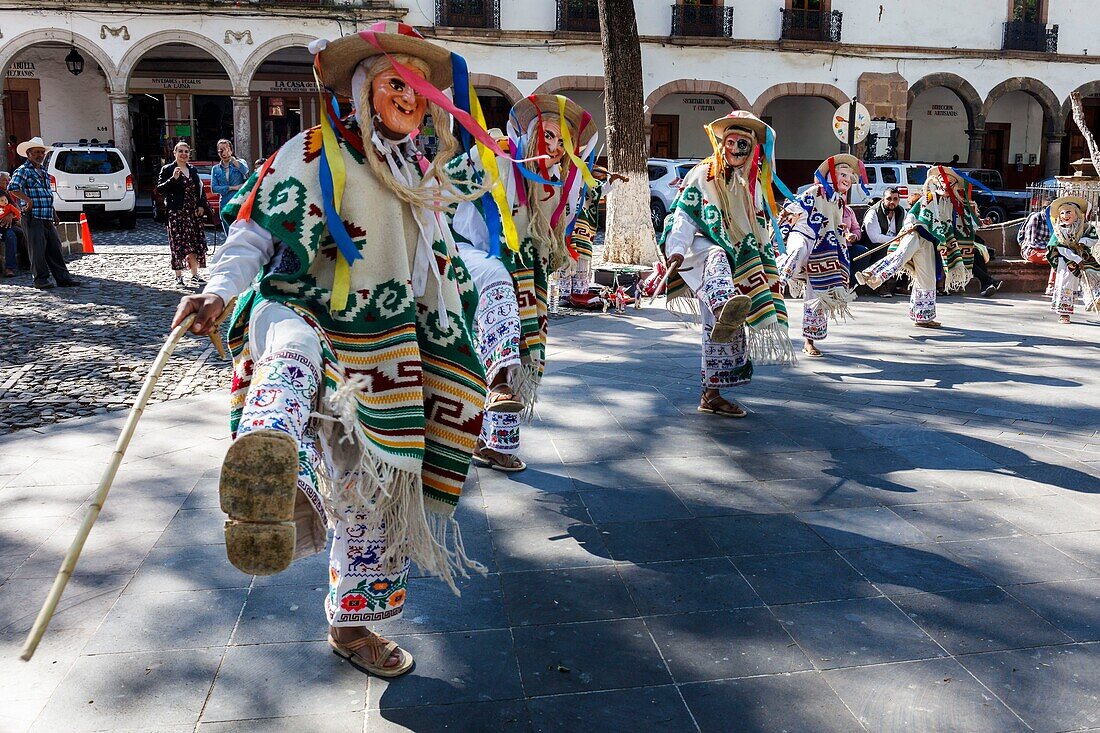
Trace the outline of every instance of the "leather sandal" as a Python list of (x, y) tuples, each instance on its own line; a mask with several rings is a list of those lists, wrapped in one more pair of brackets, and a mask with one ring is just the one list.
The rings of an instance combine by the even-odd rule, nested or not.
[(729, 418), (743, 418), (748, 415), (744, 409), (720, 396), (709, 397), (702, 395), (697, 411), (716, 415)]
[(1066, 316), (1064, 315), (1059, 317), (1059, 323), (1062, 324), (1070, 324), (1071, 322), (1070, 316)]
[(527, 466), (518, 456), (506, 454), (500, 454), (511, 460), (509, 463), (504, 463), (499, 459), (494, 456), (481, 453), (482, 448), (477, 448), (472, 455), (472, 461), (477, 467), (487, 468), (507, 473), (519, 472), (525, 470)]
[(821, 358), (823, 354), (817, 347), (811, 344), (805, 344), (802, 349), (803, 353), (812, 358)]
[(523, 403), (515, 398), (515, 396), (509, 391), (491, 391), (488, 395), (485, 411), (489, 412), (512, 413), (517, 413), (522, 411), (525, 407)]
[(293, 560), (296, 542), (296, 528), (294, 519), (299, 463), (298, 445), (292, 436), (276, 430), (260, 430), (241, 436), (230, 446), (222, 466), (219, 485), (220, 505), (229, 518), (224, 527), (227, 558), (242, 572), (253, 575), (271, 575), (286, 569)]
[[(382, 678), (394, 678), (405, 674), (413, 668), (414, 662), (412, 655), (394, 642), (372, 633), (368, 636), (358, 638), (345, 643), (339, 642), (329, 633), (328, 642), (334, 653), (343, 658), (359, 670)], [(399, 652), (401, 661), (393, 667), (383, 666), (394, 651)]]
[(942, 324), (937, 321), (933, 320), (932, 321), (918, 322), (914, 322), (916, 327), (931, 329), (938, 329), (942, 327)]
[(710, 340), (715, 343), (727, 343), (732, 341), (738, 329), (742, 327), (751, 308), (751, 298), (746, 295), (735, 295), (723, 304), (716, 315), (716, 322), (711, 331)]

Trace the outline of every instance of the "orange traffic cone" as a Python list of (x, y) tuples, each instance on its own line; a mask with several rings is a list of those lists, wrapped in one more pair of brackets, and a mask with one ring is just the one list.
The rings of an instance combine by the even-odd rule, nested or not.
[(85, 254), (95, 254), (91, 234), (86, 215), (82, 213), (79, 218), (80, 223), (82, 243), (82, 252)]

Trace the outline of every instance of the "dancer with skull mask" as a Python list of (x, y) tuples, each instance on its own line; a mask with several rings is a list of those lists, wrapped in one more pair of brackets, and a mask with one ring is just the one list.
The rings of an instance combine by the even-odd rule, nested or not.
[(698, 411), (725, 417), (745, 418), (745, 409), (723, 397), (720, 391), (750, 382), (754, 363), (793, 363), (794, 356), (787, 330), (787, 314), (779, 288), (775, 253), (782, 245), (774, 215), (777, 207), (772, 196), (774, 156), (774, 131), (750, 112), (736, 111), (705, 126), (714, 153), (686, 174), (681, 192), (672, 205), (660, 241), (670, 272), (667, 287), (669, 309), (702, 313), (702, 391)]
[(544, 366), (547, 331), (547, 287), (549, 274), (565, 267), (577, 254), (568, 246), (566, 232), (577, 213), (582, 184), (595, 185), (588, 163), (597, 141), (597, 129), (590, 115), (573, 101), (557, 95), (533, 95), (517, 103), (510, 111), (506, 144), (514, 157), (526, 161), (499, 171), (486, 156), (457, 156), (447, 167), (448, 175), (473, 187), (487, 180), (497, 182), (493, 193), (455, 207), (451, 228), (460, 254), (476, 286), (478, 297), (475, 324), (478, 349), (489, 383), (485, 420), (474, 458), (477, 465), (505, 472), (522, 471), (527, 465), (518, 457), (521, 424), (531, 416)]
[(937, 271), (942, 266), (945, 291), (962, 291), (972, 276), (975, 251), (975, 235), (979, 224), (971, 199), (971, 185), (951, 167), (935, 166), (930, 170), (920, 196), (911, 206), (904, 220), (902, 231), (889, 248), (887, 256), (872, 266), (856, 273), (858, 283), (876, 289), (886, 280), (900, 273), (907, 275), (912, 282), (909, 316), (916, 327), (936, 329), (942, 326), (936, 319)]
[(783, 229), (789, 250), (779, 263), (781, 281), (787, 283), (794, 294), (803, 296), (803, 353), (816, 358), (823, 356), (816, 343), (827, 337), (829, 320), (838, 321), (851, 315), (848, 305), (856, 299), (849, 282), (849, 260), (844, 214), (847, 193), (860, 178), (862, 164), (855, 156), (843, 154), (830, 157), (818, 167), (813, 185), (786, 206)]
[[(405, 605), (410, 559), (454, 588), (454, 576), (481, 566), (467, 558), (453, 518), (481, 422), (486, 387), (463, 302), (473, 290), (441, 225), (440, 208), (465, 197), (442, 169), (456, 148), (449, 117), (459, 110), (439, 91), (451, 85), (452, 67), (462, 61), (403, 23), (384, 22), (352, 36), (311, 44), (321, 92), (322, 125), (294, 136), (252, 176), (224, 214), (236, 218), (215, 261), (203, 294), (183, 298), (174, 323), (197, 313), (192, 331), (204, 334), (230, 299), (241, 294), (228, 336), (235, 361), (231, 402), (232, 442), (222, 467), (220, 487), (228, 558), (249, 574), (273, 574), (286, 568), (293, 559), (325, 550), (327, 527), (333, 530), (326, 609), (331, 649), (360, 669), (386, 678), (404, 674), (413, 666), (412, 655), (370, 630), (368, 623), (399, 617)], [(413, 138), (428, 111), (432, 115), (444, 158), (429, 164), (418, 157)], [(331, 103), (335, 94), (354, 98), (356, 118), (339, 119)]]
[(1055, 273), (1055, 284), (1051, 302), (1051, 309), (1058, 314), (1060, 323), (1069, 325), (1075, 304), (1080, 295), (1083, 299), (1086, 311), (1100, 312), (1100, 247), (1095, 224), (1087, 220), (1088, 202), (1081, 197), (1063, 196), (1050, 203), (1046, 214), (1050, 219), (1051, 238), (1047, 250), (1047, 258)]

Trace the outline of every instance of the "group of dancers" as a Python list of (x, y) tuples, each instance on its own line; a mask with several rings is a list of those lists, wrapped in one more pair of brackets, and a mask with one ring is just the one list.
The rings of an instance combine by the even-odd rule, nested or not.
[[(324, 603), (332, 650), (369, 674), (396, 678), (412, 669), (412, 655), (370, 629), (370, 624), (399, 616), (406, 603), (410, 562), (454, 587), (457, 577), (482, 568), (464, 549), (454, 513), (472, 462), (497, 471), (521, 471), (520, 427), (532, 413), (546, 361), (548, 280), (555, 275), (574, 304), (588, 304), (598, 196), (619, 177), (593, 165), (599, 132), (589, 112), (561, 95), (532, 95), (511, 108), (506, 130), (487, 130), (463, 57), (425, 39), (410, 25), (384, 21), (356, 34), (311, 45), (322, 95), (323, 123), (292, 138), (258, 169), (222, 213), (232, 223), (202, 293), (182, 298), (174, 323), (193, 315), (193, 332), (207, 335), (236, 298), (228, 333), (234, 364), (231, 404), (232, 443), (223, 462), (219, 487), (227, 553), (234, 566), (250, 574), (277, 574), (298, 558), (329, 549), (329, 590)], [(749, 112), (737, 111), (706, 126), (714, 152), (687, 175), (659, 239), (668, 265), (668, 307), (700, 316), (702, 323), (702, 390), (698, 410), (725, 417), (745, 417), (745, 411), (720, 393), (750, 380), (754, 363), (792, 363), (783, 286), (802, 294), (804, 353), (818, 357), (831, 320), (845, 315), (853, 298), (843, 224), (846, 192), (861, 181), (862, 164), (853, 156), (835, 155), (819, 166), (814, 187), (782, 206), (775, 201), (775, 133)], [(967, 183), (950, 169), (936, 166), (885, 258), (856, 276), (871, 287), (903, 271), (913, 279), (910, 316), (919, 327), (936, 327), (936, 272), (942, 267), (949, 291), (966, 285), (976, 249)], [(1097, 263), (1080, 200), (1060, 199), (1050, 207), (1058, 222), (1050, 261), (1059, 269), (1059, 293), (1073, 293), (1082, 283), (1095, 308)], [(430, 160), (416, 144), (426, 114), (431, 114), (439, 146)], [(356, 111), (342, 119), (334, 103), (336, 95), (352, 98)]]

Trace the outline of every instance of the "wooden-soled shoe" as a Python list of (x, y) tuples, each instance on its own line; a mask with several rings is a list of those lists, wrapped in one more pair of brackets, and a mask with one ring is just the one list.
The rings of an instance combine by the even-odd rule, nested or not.
[(734, 296), (724, 303), (716, 315), (716, 322), (712, 329), (710, 340), (715, 343), (727, 343), (732, 341), (737, 332), (743, 325), (750, 311), (752, 302), (750, 296), (738, 294)]
[(229, 517), (225, 525), (226, 552), (231, 563), (243, 572), (255, 575), (271, 575), (284, 570), (293, 561), (296, 539), (294, 513), (299, 465), (298, 444), (289, 434), (274, 430), (259, 430), (241, 436), (230, 446), (222, 466), (219, 491), (221, 508)]

